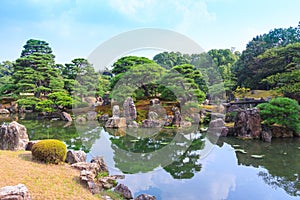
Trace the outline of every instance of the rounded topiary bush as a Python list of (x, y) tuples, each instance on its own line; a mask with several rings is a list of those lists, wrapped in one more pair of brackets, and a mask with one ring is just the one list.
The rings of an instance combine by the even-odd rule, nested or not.
[(64, 162), (66, 158), (67, 150), (66, 145), (61, 141), (53, 139), (46, 139), (48, 140), (44, 140), (40, 141), (33, 145), (31, 152), (32, 152), (33, 159), (47, 163), (50, 163), (57, 164), (61, 162)]

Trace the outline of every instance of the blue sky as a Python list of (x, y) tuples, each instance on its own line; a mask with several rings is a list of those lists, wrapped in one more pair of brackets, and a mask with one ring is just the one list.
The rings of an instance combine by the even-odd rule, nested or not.
[(265, 33), (275, 28), (297, 26), (300, 19), (300, 0), (189, 0), (112, 0), (108, 1), (102, 0), (0, 0), (0, 61), (9, 60), (13, 61), (19, 57), (23, 46), (28, 39), (33, 38), (47, 41), (53, 49), (57, 63), (66, 63), (77, 57), (86, 57), (98, 46), (103, 42), (120, 33), (140, 28), (162, 28), (172, 30), (184, 34), (195, 41), (207, 51), (214, 48), (228, 48), (235, 47), (240, 51), (244, 50), (248, 42), (256, 35)]

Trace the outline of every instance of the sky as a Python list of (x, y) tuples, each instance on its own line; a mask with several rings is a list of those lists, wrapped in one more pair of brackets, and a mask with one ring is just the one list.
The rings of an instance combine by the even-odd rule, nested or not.
[(257, 35), (266, 33), (275, 28), (281, 28), (296, 27), (300, 19), (300, 0), (294, 0), (181, 0), (0, 0), (0, 62), (7, 60), (14, 61), (19, 57), (27, 39), (39, 39), (48, 42), (55, 56), (56, 63), (68, 63), (75, 58), (87, 58), (92, 51), (104, 42), (115, 36), (128, 31), (143, 28), (157, 28), (175, 31), (188, 37), (197, 43), (206, 51), (213, 49), (221, 49), (234, 47), (239, 51), (244, 50), (248, 42)]

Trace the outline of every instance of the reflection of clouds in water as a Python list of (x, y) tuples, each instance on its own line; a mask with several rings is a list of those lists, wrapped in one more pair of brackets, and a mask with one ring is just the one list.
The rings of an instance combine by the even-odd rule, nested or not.
[(214, 177), (211, 178), (212, 181), (209, 186), (210, 192), (208, 192), (209, 197), (208, 195), (207, 199), (215, 200), (220, 199), (227, 199), (228, 195), (230, 191), (234, 191), (236, 186), (236, 178), (234, 175), (230, 174), (215, 174)]
[[(236, 159), (235, 158), (231, 151), (225, 151), (221, 152), (217, 150), (220, 148), (215, 148), (208, 157), (200, 161), (202, 165), (202, 170), (191, 179), (173, 179), (172, 176), (163, 169), (158, 169), (153, 172), (127, 175), (125, 180), (122, 180), (132, 191), (136, 196), (141, 191), (159, 197), (156, 199), (171, 200), (196, 200), (207, 199), (211, 200), (218, 199), (226, 199), (231, 191), (234, 191), (236, 187), (236, 176), (231, 172), (232, 168), (226, 164), (226, 160)], [(228, 156), (229, 153), (233, 156)], [(226, 156), (222, 153), (225, 152)]]

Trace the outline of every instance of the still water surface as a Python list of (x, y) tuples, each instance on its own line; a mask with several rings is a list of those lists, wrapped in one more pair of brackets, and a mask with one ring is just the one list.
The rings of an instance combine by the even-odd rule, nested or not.
[(188, 134), (188, 130), (180, 131), (171, 129), (161, 130), (156, 133), (148, 133), (142, 132), (131, 134), (127, 129), (127, 134), (119, 130), (106, 130), (99, 124), (95, 122), (80, 126), (58, 121), (37, 121), (27, 117), (18, 121), (27, 127), (30, 139), (39, 139), (54, 138), (62, 140), (67, 144), (68, 148), (85, 150), (88, 154), (88, 160), (97, 155), (103, 156), (112, 174), (126, 174), (126, 179), (118, 181), (127, 185), (136, 196), (142, 193), (154, 195), (159, 199), (166, 200), (231, 199), (300, 199), (300, 139), (274, 139), (270, 145), (259, 141), (244, 141), (233, 138), (221, 138), (215, 140), (199, 131)]

